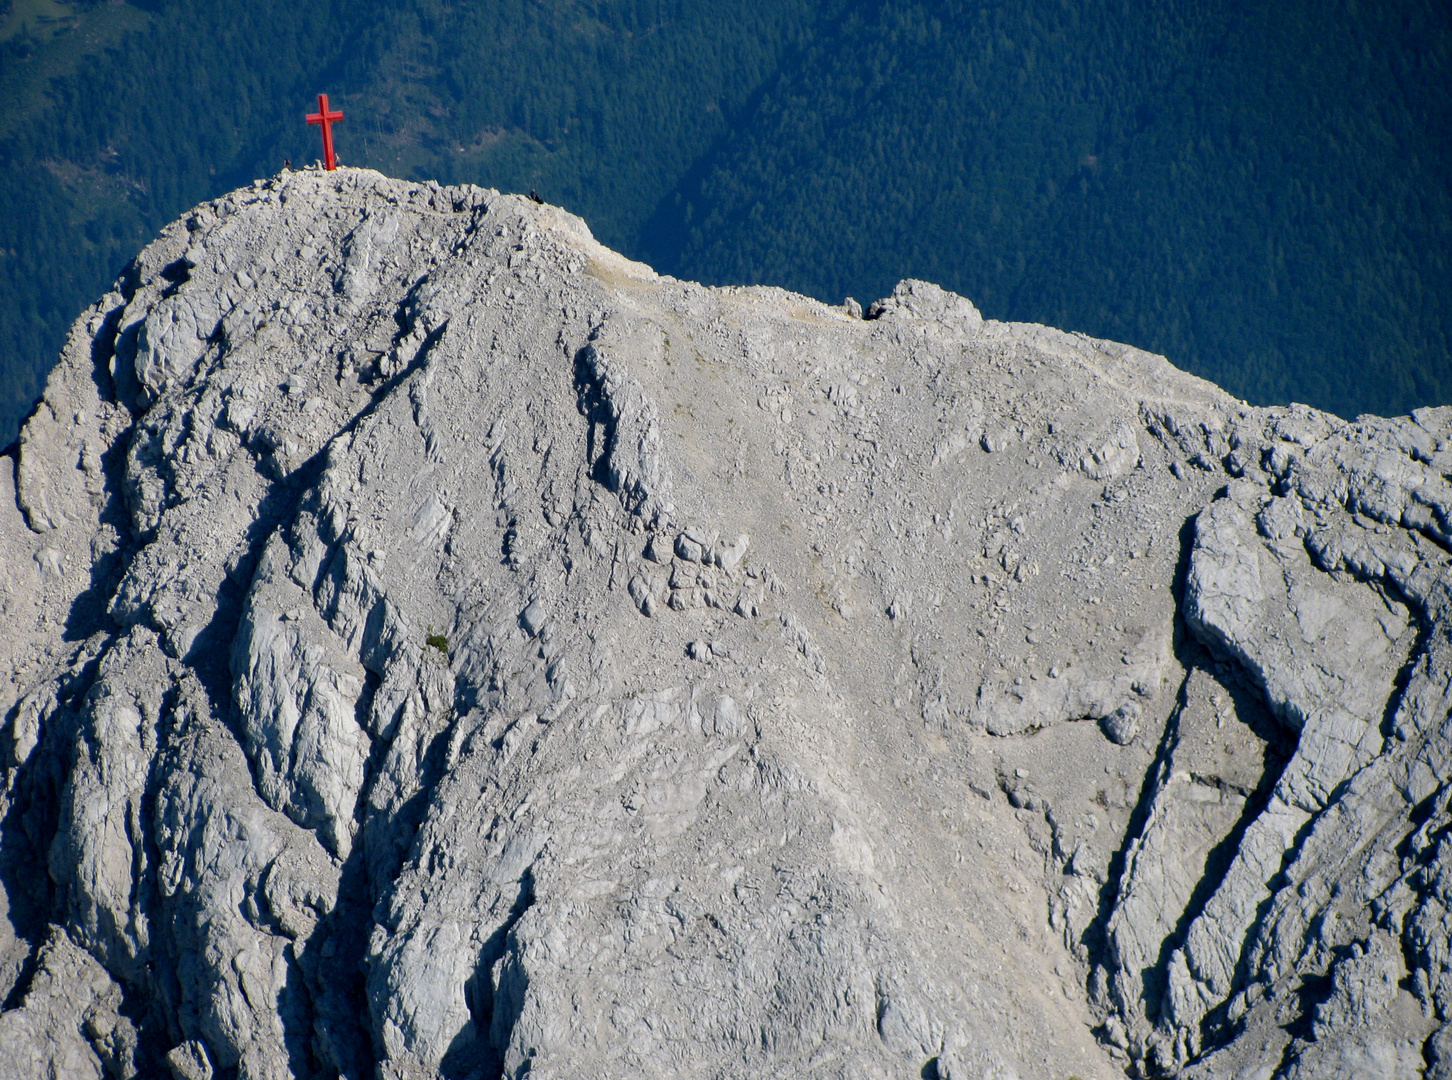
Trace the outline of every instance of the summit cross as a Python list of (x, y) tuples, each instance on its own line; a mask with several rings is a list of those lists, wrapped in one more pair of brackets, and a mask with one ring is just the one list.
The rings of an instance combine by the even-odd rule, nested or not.
[(324, 168), (329, 171), (336, 170), (336, 157), (334, 151), (331, 127), (332, 123), (343, 120), (343, 113), (339, 111), (329, 112), (327, 94), (318, 94), (318, 113), (308, 114), (305, 118), (309, 125), (316, 124), (321, 125), (324, 154)]

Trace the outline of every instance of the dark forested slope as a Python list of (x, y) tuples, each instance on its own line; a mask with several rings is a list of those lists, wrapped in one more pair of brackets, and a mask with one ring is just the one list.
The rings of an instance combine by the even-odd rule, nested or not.
[(651, 254), (680, 274), (715, 282), (764, 279), (825, 298), (876, 297), (905, 274), (929, 278), (974, 298), (988, 315), (1050, 323), (1148, 347), (1252, 400), (1303, 400), (1348, 415), (1451, 401), (1452, 75), (1448, 9), (1440, 3), (1342, 4), (1061, 3), (1055, 0), (999, 5), (958, 1), (865, 6), (812, 48), (798, 70), (769, 87), (753, 115), (660, 211)]
[(1452, 26), (1440, 0), (1341, 5), (1033, 0), (1021, 4), (839, 0), (503, 0), (485, 5), (425, 0), (337, 0), (300, 6), (275, 0), (16, 0), (0, 5), (0, 431), (6, 438), (36, 393), (68, 322), (152, 231), (193, 202), (318, 151), (300, 116), (320, 89), (348, 114), (337, 135), (341, 160), (404, 175), (538, 191), (586, 217), (602, 240), (682, 277), (780, 284), (834, 300), (850, 292), (866, 302), (908, 275), (934, 279), (971, 297), (992, 317), (1040, 320), (1146, 346), (1254, 401), (1301, 400), (1349, 414), (1452, 401), (1447, 250), (1452, 227)]

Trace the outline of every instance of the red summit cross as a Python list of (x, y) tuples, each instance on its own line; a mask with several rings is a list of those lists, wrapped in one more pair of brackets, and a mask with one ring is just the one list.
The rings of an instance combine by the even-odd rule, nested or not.
[(329, 112), (327, 94), (318, 94), (318, 112), (306, 116), (306, 121), (309, 125), (316, 124), (321, 125), (324, 155), (324, 168), (329, 171), (335, 170), (336, 164), (331, 127), (332, 123), (343, 120), (343, 113), (339, 111)]

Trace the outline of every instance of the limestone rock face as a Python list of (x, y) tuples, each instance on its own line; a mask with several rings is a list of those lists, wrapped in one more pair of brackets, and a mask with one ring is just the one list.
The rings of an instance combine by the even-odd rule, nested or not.
[(908, 280), (865, 313), (762, 287), (714, 289), (669, 279), (606, 250), (567, 212), (488, 190), (407, 183), (349, 169), (285, 174), (203, 206), (165, 230), (73, 329), (60, 364), (0, 474), (0, 1076), (244, 1078), (770, 1077), (1452, 1076), (1452, 442), (1452, 409), (1348, 423), (1305, 407), (1254, 409), (1138, 350), (1038, 326), (996, 323), (939, 287)]

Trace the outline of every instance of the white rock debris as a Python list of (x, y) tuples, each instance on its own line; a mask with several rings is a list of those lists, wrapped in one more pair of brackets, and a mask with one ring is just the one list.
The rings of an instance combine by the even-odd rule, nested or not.
[(1304, 407), (1255, 409), (1139, 350), (1043, 327), (985, 320), (968, 300), (913, 280), (863, 311), (764, 288), (708, 288), (663, 277), (600, 246), (577, 217), (525, 198), (344, 170), (285, 173), (204, 205), (166, 229), (76, 326), (0, 480), (0, 1077), (613, 1079), (621, 1077), (1452, 1077), (1452, 475), (1452, 408), (1350, 422)]

